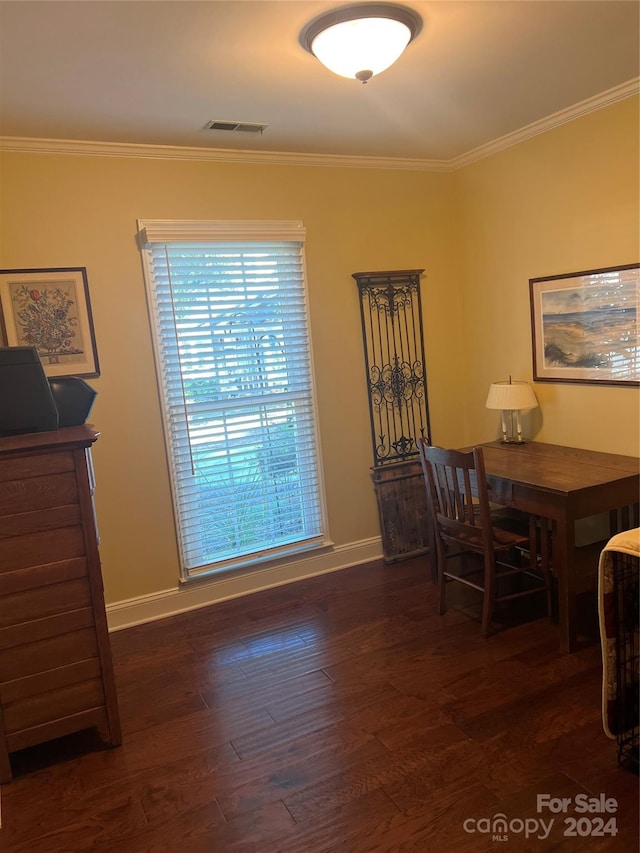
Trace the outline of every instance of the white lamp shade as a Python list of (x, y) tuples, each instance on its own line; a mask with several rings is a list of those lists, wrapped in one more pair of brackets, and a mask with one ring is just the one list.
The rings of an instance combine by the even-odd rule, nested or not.
[(499, 381), (491, 384), (485, 407), (490, 409), (507, 410), (529, 410), (538, 407), (538, 402), (534, 392), (528, 382), (515, 380), (513, 381)]
[(373, 17), (345, 21), (329, 27), (317, 34), (311, 43), (311, 51), (325, 66), (338, 75), (348, 78), (355, 78), (358, 73), (369, 71), (374, 75), (388, 68), (398, 59), (411, 39), (412, 33), (407, 25), (399, 21), (388, 18), (377, 18)]

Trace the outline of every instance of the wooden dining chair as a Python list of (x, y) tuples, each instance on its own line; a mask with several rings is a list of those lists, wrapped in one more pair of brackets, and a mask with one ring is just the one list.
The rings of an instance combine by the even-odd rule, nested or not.
[[(430, 446), (426, 441), (419, 441), (419, 448), (427, 492), (427, 504), (432, 526), (432, 538), (436, 551), (437, 582), (439, 589), (439, 613), (446, 612), (446, 585), (456, 580), (483, 593), (481, 630), (484, 637), (490, 635), (492, 618), (498, 603), (545, 592), (547, 596), (547, 613), (550, 614), (550, 587), (548, 557), (540, 558), (536, 541), (539, 537), (534, 519), (501, 516), (490, 505), (482, 447), (465, 452)], [(513, 590), (519, 578), (520, 588)]]

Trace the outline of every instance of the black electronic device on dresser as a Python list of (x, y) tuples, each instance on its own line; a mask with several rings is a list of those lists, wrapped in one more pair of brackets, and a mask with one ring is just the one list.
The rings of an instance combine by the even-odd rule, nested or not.
[(59, 423), (59, 428), (78, 426), (85, 423), (94, 402), (97, 392), (92, 388), (80, 377), (70, 376), (72, 377), (52, 377), (48, 380), (58, 413)]
[(58, 426), (58, 411), (53, 398), (53, 394), (36, 349), (32, 347), (0, 347), (0, 436), (56, 430)]
[(96, 396), (96, 391), (78, 376), (47, 378), (36, 347), (0, 347), (0, 436), (7, 436), (56, 430), (60, 428), (82, 425), (86, 421)]

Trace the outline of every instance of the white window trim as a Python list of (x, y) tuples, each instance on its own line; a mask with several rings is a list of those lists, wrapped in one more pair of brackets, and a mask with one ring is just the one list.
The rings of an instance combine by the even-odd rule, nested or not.
[(215, 241), (234, 240), (244, 241), (254, 240), (288, 240), (304, 242), (306, 234), (306, 229), (301, 221), (221, 220), (188, 221), (176, 220), (138, 220), (138, 239), (141, 249), (151, 243)]
[(221, 560), (213, 569), (187, 570), (183, 563), (178, 533), (179, 525), (176, 485), (174, 481), (170, 447), (170, 431), (160, 357), (160, 338), (154, 316), (152, 288), (153, 270), (148, 245), (156, 243), (187, 242), (260, 241), (296, 241), (304, 245), (306, 231), (301, 221), (223, 220), (137, 220), (137, 240), (143, 264), (144, 281), (161, 413), (174, 519), (176, 541), (180, 564), (180, 582), (208, 579), (219, 572), (256, 567), (266, 568), (305, 554), (309, 555), (333, 549), (334, 545), (328, 533), (326, 501), (324, 483), (311, 327), (309, 315), (308, 290), (305, 254), (302, 250), (302, 264), (306, 312), (313, 415), (312, 419), (316, 456), (318, 499), (321, 527), (321, 534), (299, 543), (277, 547), (242, 559)]

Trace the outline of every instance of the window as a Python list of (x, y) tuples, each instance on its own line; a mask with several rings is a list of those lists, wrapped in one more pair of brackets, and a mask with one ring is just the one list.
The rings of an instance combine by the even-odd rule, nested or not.
[(166, 436), (183, 579), (242, 566), (324, 545), (324, 516), (315, 419), (303, 252), (304, 228), (295, 222), (188, 222), (142, 221), (138, 223), (153, 332), (159, 383), (162, 393)]

